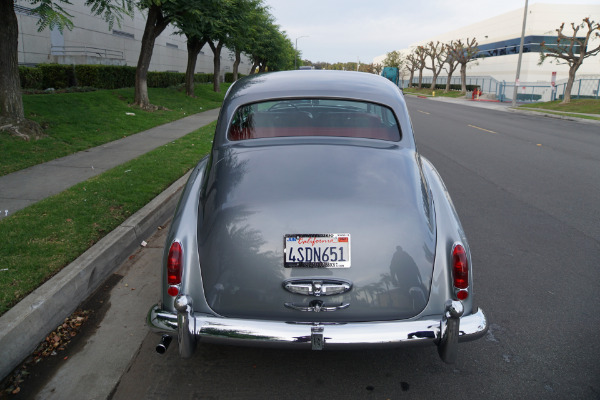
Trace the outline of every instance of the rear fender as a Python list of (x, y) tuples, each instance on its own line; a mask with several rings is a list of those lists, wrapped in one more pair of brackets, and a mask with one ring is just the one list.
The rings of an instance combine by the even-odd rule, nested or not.
[(452, 283), (452, 274), (451, 270), (452, 260), (451, 252), (455, 243), (461, 243), (466, 249), (469, 267), (469, 297), (462, 301), (465, 315), (471, 314), (473, 309), (473, 280), (471, 254), (467, 239), (447, 189), (435, 167), (425, 158), (421, 156), (422, 167), (430, 188), (433, 200), (436, 218), (436, 253), (431, 288), (430, 301), (421, 315), (444, 314), (444, 303), (449, 299), (456, 300)]
[(199, 197), (209, 157), (205, 156), (197, 165), (192, 172), (182, 194), (172, 221), (165, 245), (162, 264), (162, 306), (164, 310), (175, 311), (174, 302), (175, 298), (167, 294), (168, 289), (166, 268), (169, 249), (173, 242), (178, 242), (182, 245), (183, 257), (182, 281), (179, 293), (194, 293), (194, 309), (199, 312), (212, 313), (205, 301), (197, 246), (197, 223), (202, 220), (201, 211), (199, 207)]

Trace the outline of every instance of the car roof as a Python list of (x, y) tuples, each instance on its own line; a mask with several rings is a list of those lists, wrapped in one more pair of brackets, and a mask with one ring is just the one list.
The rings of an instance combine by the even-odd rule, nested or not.
[(313, 70), (309, 75), (304, 71), (291, 71), (273, 72), (248, 76), (238, 81), (230, 88), (224, 106), (229, 102), (233, 102), (237, 105), (275, 98), (316, 97), (345, 98), (349, 99), (364, 100), (391, 105), (398, 101), (402, 94), (398, 87), (386, 79), (378, 75), (360, 72), (321, 70)]

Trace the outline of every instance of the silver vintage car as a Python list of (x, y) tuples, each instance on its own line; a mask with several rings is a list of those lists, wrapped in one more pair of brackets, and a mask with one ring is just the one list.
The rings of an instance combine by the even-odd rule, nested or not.
[(488, 325), (484, 312), (473, 305), (474, 290), (472, 266), (468, 243), (447, 190), (434, 166), (418, 153), (405, 101), (399, 88), (383, 77), (364, 73), (333, 71), (288, 71), (249, 76), (234, 83), (226, 95), (218, 120), (212, 150), (194, 169), (185, 188), (168, 234), (165, 248), (161, 301), (150, 309), (147, 320), (151, 329), (163, 335), (157, 351), (164, 352), (176, 334), (181, 357), (191, 357), (198, 342), (314, 349), (312, 350), (434, 344), (444, 362), (456, 360), (459, 342), (477, 339), (486, 333)]

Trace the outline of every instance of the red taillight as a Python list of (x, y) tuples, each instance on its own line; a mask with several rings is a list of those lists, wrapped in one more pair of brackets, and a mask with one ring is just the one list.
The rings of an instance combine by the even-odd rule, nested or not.
[(463, 246), (458, 244), (454, 247), (452, 256), (453, 280), (454, 287), (460, 289), (464, 289), (468, 288), (469, 284), (469, 277), (467, 255), (465, 250)]
[(182, 250), (181, 246), (178, 242), (174, 242), (171, 246), (169, 251), (167, 265), (167, 280), (169, 285), (177, 285), (181, 283), (182, 269)]

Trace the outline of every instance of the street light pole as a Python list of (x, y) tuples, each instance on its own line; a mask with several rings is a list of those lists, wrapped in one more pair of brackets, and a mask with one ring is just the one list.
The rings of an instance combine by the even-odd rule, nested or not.
[(522, 31), (520, 43), (520, 47), (517, 68), (514, 88), (513, 92), (512, 107), (515, 107), (516, 105), (517, 92), (518, 88), (520, 73), (522, 57), (524, 42), (524, 37), (526, 26), (526, 22), (528, 6), (528, 0), (525, 0), (525, 6), (524, 11)]
[(295, 39), (295, 54), (294, 63), (295, 69), (297, 69), (297, 65), (298, 51), (298, 47), (297, 45), (298, 39), (303, 38), (310, 37), (308, 36), (300, 36)]

